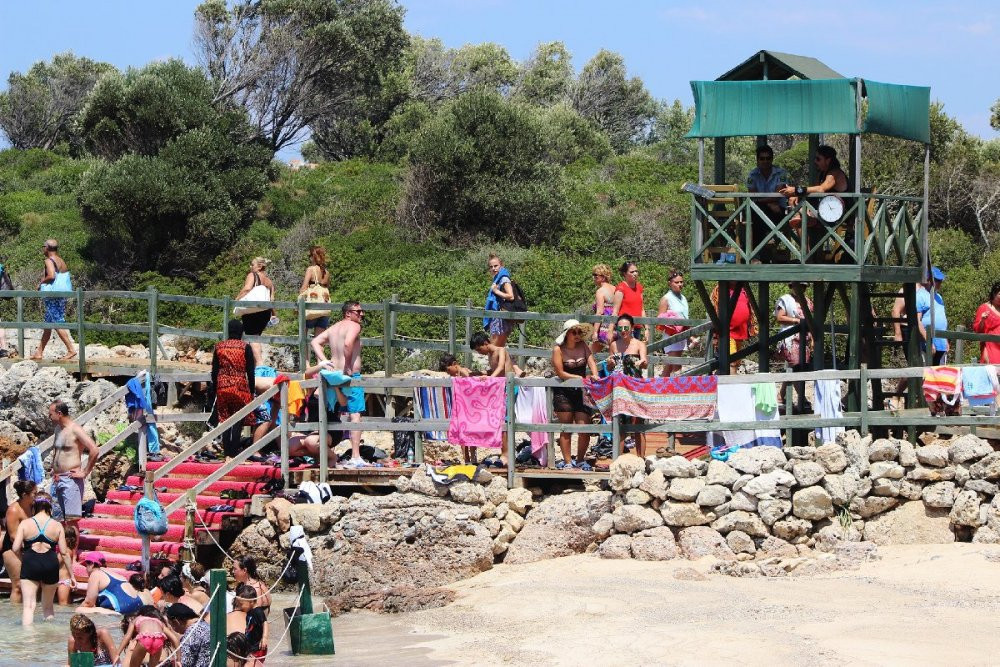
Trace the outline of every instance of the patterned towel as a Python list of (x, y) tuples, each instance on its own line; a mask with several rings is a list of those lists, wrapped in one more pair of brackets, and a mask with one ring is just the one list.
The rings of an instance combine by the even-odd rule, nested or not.
[(926, 368), (923, 377), (923, 391), (925, 399), (928, 403), (934, 403), (939, 397), (949, 405), (953, 404), (962, 390), (962, 373), (960, 368), (952, 366), (936, 366)]
[(453, 378), (453, 410), (448, 430), (448, 441), (464, 447), (502, 448), (502, 433), (506, 412), (505, 389), (506, 379), (502, 377)]
[(628, 415), (654, 421), (711, 419), (715, 411), (717, 394), (717, 376), (684, 376), (664, 378), (635, 378), (619, 374), (613, 374), (604, 378), (584, 378), (584, 385), (598, 409), (608, 421), (615, 415)]
[[(452, 389), (448, 387), (414, 387), (414, 403), (422, 419), (450, 419), (452, 412)], [(427, 431), (422, 433), (425, 439), (432, 441), (447, 441), (447, 431)]]

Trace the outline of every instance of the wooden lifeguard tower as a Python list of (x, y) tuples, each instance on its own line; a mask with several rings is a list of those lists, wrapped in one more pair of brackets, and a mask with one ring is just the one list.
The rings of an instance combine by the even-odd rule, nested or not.
[[(873, 310), (874, 298), (894, 296), (902, 286), (906, 305), (906, 325), (916, 331), (915, 287), (928, 274), (927, 211), (929, 161), (929, 88), (882, 83), (858, 78), (845, 78), (815, 59), (762, 50), (715, 81), (692, 81), (696, 114), (690, 136), (699, 140), (699, 186), (691, 195), (691, 277), (719, 334), (718, 357), (713, 366), (722, 374), (729, 373), (729, 362), (758, 354), (761, 369), (767, 369), (773, 347), (783, 338), (808, 329), (816, 344), (811, 367), (819, 371), (836, 362), (840, 368), (857, 369), (863, 362), (874, 368), (880, 366), (883, 327), (892, 319)], [(850, 149), (844, 167), (849, 181), (848, 191), (836, 194), (839, 204), (827, 202), (824, 217), (818, 211), (823, 196), (803, 197), (778, 220), (768, 216), (754, 199), (779, 196), (751, 194), (724, 185), (726, 138), (755, 135), (762, 144), (768, 135), (804, 135), (809, 136), (809, 165), (824, 134), (848, 135)], [(863, 133), (878, 133), (924, 144), (924, 192), (907, 195), (874, 194), (865, 190), (860, 165)], [(815, 308), (804, 308), (806, 322), (799, 328), (773, 333), (770, 326), (772, 303), (771, 283), (807, 282)], [(746, 292), (759, 325), (758, 343), (729, 355), (729, 322), (741, 291)], [(847, 334), (846, 354), (833, 356), (825, 349), (830, 331)], [(714, 184), (706, 181), (704, 162), (706, 138), (714, 141)], [(911, 365), (921, 365), (917, 336), (912, 335), (907, 349)], [(846, 323), (833, 323), (834, 302), (839, 295), (847, 314)], [(719, 283), (718, 309), (710, 302), (708, 282)], [(856, 386), (848, 395), (849, 409), (858, 409)], [(873, 401), (882, 401), (881, 387), (873, 387)], [(833, 220), (831, 214), (839, 205), (843, 211)], [(792, 185), (814, 185), (815, 172), (808, 182)], [(758, 216), (757, 237), (751, 219)]]

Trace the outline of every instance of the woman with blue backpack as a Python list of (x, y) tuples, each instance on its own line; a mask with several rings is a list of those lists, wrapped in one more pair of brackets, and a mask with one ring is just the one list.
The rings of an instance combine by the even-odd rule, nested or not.
[[(58, 253), (58, 243), (56, 239), (48, 239), (43, 246), (44, 262), (44, 273), (39, 285), (39, 291), (65, 292), (72, 291), (71, 275), (65, 262)], [(65, 323), (66, 298), (61, 297), (43, 299), (44, 313), (44, 323)], [(56, 329), (57, 334), (66, 348), (66, 353), (61, 359), (66, 361), (73, 358), (78, 354), (68, 329)], [(42, 333), (39, 346), (31, 358), (37, 360), (42, 359), (44, 351), (51, 337), (52, 329), (46, 328)]]

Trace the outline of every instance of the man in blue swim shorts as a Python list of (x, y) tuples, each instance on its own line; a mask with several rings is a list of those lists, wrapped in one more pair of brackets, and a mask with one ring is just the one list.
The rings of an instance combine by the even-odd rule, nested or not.
[[(342, 370), (343, 374), (352, 378), (351, 385), (341, 387), (348, 401), (346, 408), (350, 422), (360, 423), (362, 414), (366, 411), (364, 389), (355, 383), (361, 376), (361, 328), (365, 312), (358, 301), (347, 300), (342, 307), (342, 319), (314, 338), (311, 343), (312, 349), (321, 363), (328, 360), (332, 363), (332, 370)], [(349, 468), (361, 468), (367, 465), (360, 455), (361, 430), (351, 430), (350, 435), (352, 450), (352, 458), (343, 466)], [(324, 351), (327, 345), (330, 349), (329, 360)]]

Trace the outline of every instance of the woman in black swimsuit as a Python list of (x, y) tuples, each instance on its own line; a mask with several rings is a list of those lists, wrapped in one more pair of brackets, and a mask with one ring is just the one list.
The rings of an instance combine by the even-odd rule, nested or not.
[[(609, 346), (609, 357), (607, 361), (607, 368), (614, 373), (620, 373), (633, 377), (641, 378), (643, 369), (648, 366), (646, 344), (633, 336), (635, 324), (632, 317), (626, 314), (619, 317), (616, 324), (615, 338)], [(641, 457), (645, 457), (645, 437), (643, 433), (637, 433), (634, 438), (636, 445), (636, 454)], [(633, 424), (643, 423), (641, 419), (636, 417), (625, 417), (622, 422)]]
[[(597, 377), (598, 373), (592, 352), (586, 342), (592, 334), (592, 326), (573, 319), (565, 321), (562, 332), (556, 339), (552, 354), (552, 365), (558, 377), (563, 380), (586, 377), (588, 368), (593, 377)], [(593, 410), (584, 403), (583, 389), (557, 387), (552, 390), (553, 410), (560, 423), (589, 424)], [(589, 434), (578, 433), (577, 455), (575, 462), (570, 457), (572, 433), (561, 433), (559, 439), (563, 460), (556, 468), (569, 470), (575, 468), (585, 471), (591, 471), (592, 467), (585, 460), (590, 438)]]
[(11, 582), (10, 601), (18, 605), (21, 601), (20, 581), (21, 559), (12, 551), (13, 541), (21, 522), (27, 519), (31, 514), (37, 488), (35, 482), (28, 480), (20, 480), (14, 483), (14, 488), (18, 498), (17, 502), (8, 508), (5, 515), (5, 532), (0, 549), (0, 553), (2, 553), (3, 563)]
[(15, 554), (20, 554), (22, 561), (20, 586), (23, 600), (22, 625), (27, 626), (32, 624), (38, 590), (41, 585), (43, 609), (43, 617), (47, 620), (54, 618), (54, 598), (59, 578), (59, 561), (55, 550), (57, 546), (64, 559), (71, 578), (73, 565), (62, 525), (51, 518), (51, 499), (48, 494), (38, 493), (33, 504), (34, 515), (31, 520), (21, 521), (12, 548)]

